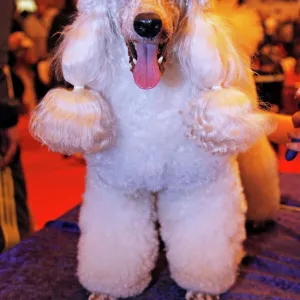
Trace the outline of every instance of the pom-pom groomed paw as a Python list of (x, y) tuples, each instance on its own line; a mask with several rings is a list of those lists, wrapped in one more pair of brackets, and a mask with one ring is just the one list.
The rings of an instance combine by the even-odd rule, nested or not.
[(259, 139), (263, 135), (268, 134), (275, 129), (275, 124), (270, 116), (262, 112), (257, 108), (246, 94), (234, 88), (218, 88), (220, 89), (206, 91), (202, 92), (199, 98), (191, 104), (187, 124), (189, 129), (188, 134), (196, 143), (200, 147), (204, 148), (212, 153), (225, 154), (229, 153), (234, 154), (245, 151)]
[(89, 300), (115, 300), (117, 299), (110, 296), (101, 294), (91, 294), (88, 299)]
[(110, 144), (114, 136), (115, 129), (113, 119), (108, 105), (99, 93), (94, 91), (82, 88), (76, 89), (73, 91), (59, 88), (50, 91), (33, 112), (30, 123), (30, 131), (35, 138), (48, 146), (52, 151), (70, 154), (77, 152), (89, 152), (102, 150)]
[(203, 293), (191, 292), (187, 292), (186, 295), (185, 299), (188, 300), (219, 300), (220, 298), (220, 296), (216, 295), (211, 295)]

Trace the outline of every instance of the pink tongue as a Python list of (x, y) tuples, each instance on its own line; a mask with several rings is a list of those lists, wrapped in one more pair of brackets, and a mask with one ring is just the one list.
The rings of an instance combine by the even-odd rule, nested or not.
[(157, 59), (157, 54), (158, 52), (157, 45), (149, 44), (136, 44), (137, 57), (137, 61), (133, 73), (134, 79), (137, 86), (143, 89), (151, 89), (155, 87), (159, 83), (160, 79), (160, 72)]

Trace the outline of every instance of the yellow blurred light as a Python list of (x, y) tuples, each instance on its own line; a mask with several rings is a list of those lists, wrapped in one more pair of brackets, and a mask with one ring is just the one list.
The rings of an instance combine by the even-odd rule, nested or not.
[(17, 10), (21, 12), (23, 11), (34, 12), (36, 9), (36, 5), (34, 0), (18, 0), (16, 1), (17, 9)]

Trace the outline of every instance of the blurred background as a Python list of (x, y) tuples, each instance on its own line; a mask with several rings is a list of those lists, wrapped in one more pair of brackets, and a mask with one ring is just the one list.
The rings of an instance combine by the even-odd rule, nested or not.
[[(43, 97), (47, 91), (56, 85), (68, 85), (64, 82), (58, 82), (51, 72), (51, 54), (60, 41), (60, 33), (64, 27), (71, 23), (76, 13), (76, 0), (16, 0), (13, 15), (13, 20), (9, 37), (9, 59), (8, 64), (10, 69), (12, 90), (21, 107), (21, 114), (18, 124), (20, 139), (21, 159), (27, 192), (26, 198), (33, 231), (42, 228), (47, 221), (55, 219), (79, 203), (84, 189), (85, 162), (81, 155), (65, 156), (50, 152), (34, 140), (28, 131), (28, 121), (30, 113)], [(257, 54), (253, 58), (253, 66), (258, 93), (262, 101), (270, 104), (269, 109), (275, 113), (292, 114), (297, 111), (297, 104), (294, 98), (296, 90), (300, 87), (300, 14), (298, 1), (251, 0), (243, 2), (254, 8), (259, 14), (264, 31), (264, 38), (257, 50)], [(300, 155), (294, 162), (288, 162), (284, 160), (285, 147), (273, 145), (278, 155), (278, 168), (281, 173), (300, 173)]]

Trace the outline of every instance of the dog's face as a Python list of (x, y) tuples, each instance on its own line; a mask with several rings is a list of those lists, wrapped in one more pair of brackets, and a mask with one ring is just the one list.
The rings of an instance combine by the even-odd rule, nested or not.
[(168, 58), (168, 52), (172, 39), (176, 33), (181, 15), (185, 8), (185, 4), (184, 0), (126, 0), (118, 5), (117, 9), (118, 13), (117, 24), (124, 39), (128, 49), (129, 60), (133, 74), (135, 82), (141, 89), (150, 89), (155, 87), (158, 83), (165, 69), (165, 64)]
[[(214, 11), (211, 0), (80, 0), (78, 4), (79, 14), (74, 23), (66, 33), (64, 42), (60, 48), (62, 68), (65, 79), (73, 85), (80, 85), (97, 86), (103, 89), (111, 84), (121, 65), (131, 69), (136, 85), (143, 89), (152, 89), (158, 84), (163, 73), (172, 64), (177, 64), (178, 68), (172, 68), (179, 71), (195, 89), (209, 89), (214, 86), (229, 85), (234, 78), (242, 78), (245, 70), (244, 62), (248, 60), (241, 57), (241, 52), (232, 41), (231, 27)], [(129, 57), (130, 64), (125, 66), (123, 57)], [(120, 47), (119, 42), (124, 43), (128, 47)]]

